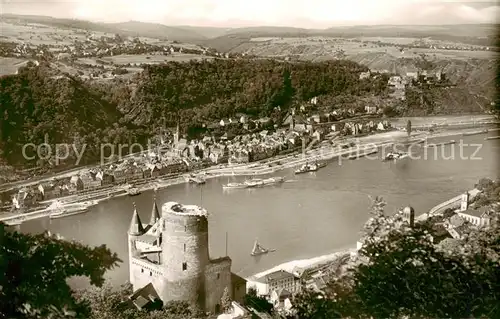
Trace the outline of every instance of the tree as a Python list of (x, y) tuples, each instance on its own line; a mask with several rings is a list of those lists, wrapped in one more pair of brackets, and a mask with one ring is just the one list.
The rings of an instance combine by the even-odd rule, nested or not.
[(271, 314), (273, 311), (273, 305), (266, 300), (266, 299), (262, 297), (258, 297), (256, 289), (252, 288), (250, 288), (245, 296), (244, 301), (245, 306), (255, 309), (256, 311), (263, 312)]
[(228, 313), (231, 311), (232, 307), (232, 301), (229, 294), (229, 290), (228, 287), (225, 287), (221, 299), (221, 309), (223, 313)]
[(411, 120), (409, 120), (408, 119), (406, 128), (408, 137), (410, 137), (411, 136), (412, 126)]
[(132, 287), (129, 283), (117, 289), (113, 289), (109, 284), (99, 288), (95, 288), (80, 292), (77, 297), (80, 301), (88, 303), (91, 310), (88, 319), (188, 319), (205, 318), (204, 312), (194, 308), (185, 301), (171, 301), (163, 305), (160, 299), (155, 303), (156, 305), (143, 310), (139, 310), (131, 306), (127, 299), (132, 293)]
[(300, 318), (348, 317), (353, 318), (401, 318), (405, 316), (416, 318), (468, 318), (473, 317), (500, 318), (500, 266), (500, 230), (498, 220), (500, 213), (498, 206), (495, 211), (495, 219), (489, 227), (478, 229), (471, 229), (469, 235), (455, 244), (456, 249), (447, 249), (433, 243), (432, 236), (432, 223), (420, 223), (411, 228), (399, 223), (400, 215), (386, 216), (383, 211), (385, 203), (382, 199), (377, 197), (372, 206), (373, 217), (367, 223), (365, 230), (367, 239), (358, 254), (363, 258), (339, 278), (336, 278), (329, 282), (324, 294), (314, 294), (307, 291), (293, 302)]
[(23, 234), (7, 230), (6, 225), (0, 222), (0, 275), (0, 302), (1, 316), (8, 318), (28, 317), (41, 318), (58, 317), (57, 312), (64, 312), (68, 315), (80, 318), (88, 318), (89, 308), (86, 303), (76, 300), (71, 289), (65, 280), (74, 276), (85, 276), (89, 278), (92, 285), (101, 286), (104, 281), (103, 276), (106, 271), (118, 265), (121, 260), (104, 245), (93, 248), (74, 242), (70, 242), (54, 237), (47, 233), (36, 235)]

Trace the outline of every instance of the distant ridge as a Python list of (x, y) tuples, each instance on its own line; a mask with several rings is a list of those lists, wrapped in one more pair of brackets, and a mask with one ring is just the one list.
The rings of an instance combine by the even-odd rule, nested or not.
[(2, 14), (0, 20), (15, 20), (26, 23), (37, 23), (60, 28), (68, 28), (83, 29), (96, 32), (113, 33), (129, 36), (140, 36), (168, 40), (173, 40), (209, 46), (221, 51), (227, 51), (255, 37), (293, 37), (316, 36), (349, 37), (402, 37), (431, 38), (439, 40), (461, 41), (468, 43), (476, 44), (478, 38), (485, 38), (482, 42), (486, 45), (492, 45), (498, 43), (498, 36), (499, 24), (468, 24), (446, 25), (371, 25), (349, 26), (338, 26), (325, 29), (314, 29), (273, 26), (266, 26), (231, 28), (187, 26), (168, 26), (163, 24), (134, 21), (115, 23), (100, 23), (83, 20), (54, 18), (49, 16)]

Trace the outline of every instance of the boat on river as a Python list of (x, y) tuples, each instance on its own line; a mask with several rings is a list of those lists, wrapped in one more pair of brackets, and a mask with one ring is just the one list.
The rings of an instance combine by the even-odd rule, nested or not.
[(409, 155), (408, 153), (400, 152), (391, 152), (387, 154), (383, 160), (384, 161), (396, 161), (404, 159), (409, 157)]
[(285, 177), (273, 177), (265, 179), (254, 178), (247, 180), (241, 183), (230, 183), (223, 185), (223, 189), (237, 189), (254, 188), (274, 185), (282, 183), (285, 181)]
[(20, 217), (20, 218), (13, 219), (8, 221), (5, 221), (5, 224), (9, 226), (19, 226), (23, 223), (24, 219), (24, 217)]
[(264, 186), (280, 184), (286, 181), (284, 177), (270, 177), (272, 178), (264, 179), (262, 181), (264, 185)]
[(269, 252), (273, 252), (276, 250), (272, 249), (267, 249), (260, 245), (257, 240), (255, 240), (253, 250), (252, 248), (251, 256), (257, 256), (269, 253)]
[(71, 216), (88, 212), (89, 208), (93, 203), (91, 202), (85, 202), (83, 203), (77, 203), (71, 204), (64, 206), (60, 205), (53, 205), (56, 206), (52, 208), (52, 211), (49, 216), (50, 219), (56, 219)]
[(126, 190), (127, 191), (127, 195), (132, 196), (136, 196), (141, 194), (140, 190), (138, 188), (134, 187), (130, 188)]
[(327, 165), (327, 163), (315, 163), (311, 164), (307, 163), (295, 171), (295, 174), (299, 174), (311, 172), (314, 172)]
[(252, 188), (259, 187), (264, 185), (263, 181), (259, 179), (250, 179), (252, 180), (247, 180), (241, 183), (229, 183), (223, 186), (224, 189), (239, 189)]
[(186, 176), (186, 180), (190, 183), (194, 183), (200, 185), (205, 184), (206, 182), (205, 178), (202, 176), (193, 174), (189, 174), (191, 175)]

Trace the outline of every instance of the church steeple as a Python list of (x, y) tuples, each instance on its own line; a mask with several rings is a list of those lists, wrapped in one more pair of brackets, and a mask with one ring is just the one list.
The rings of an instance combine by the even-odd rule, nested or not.
[(133, 236), (138, 236), (142, 235), (145, 231), (139, 216), (135, 203), (134, 204), (134, 210), (133, 214), (128, 233)]
[(156, 202), (156, 194), (153, 199), (153, 206), (149, 223), (151, 226), (155, 224), (160, 218), (160, 216), (158, 208)]

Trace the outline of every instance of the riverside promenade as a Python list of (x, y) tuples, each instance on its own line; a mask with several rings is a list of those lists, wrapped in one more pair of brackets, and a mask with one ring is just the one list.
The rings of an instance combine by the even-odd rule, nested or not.
[[(479, 133), (479, 131), (449, 130), (431, 134), (427, 132), (413, 132), (410, 138), (405, 131), (390, 131), (358, 138), (354, 137), (335, 140), (337, 145), (327, 145), (319, 148), (306, 151), (302, 154), (292, 154), (251, 163), (226, 165), (221, 165), (193, 172), (199, 174), (203, 174), (207, 178), (213, 178), (231, 176), (254, 176), (270, 174), (286, 169), (297, 167), (308, 162), (317, 161), (329, 161), (338, 158), (340, 165), (342, 159), (357, 158), (376, 152), (377, 148), (394, 145), (399, 142), (409, 144), (419, 144), (429, 139), (439, 138), (458, 135), (465, 133)], [(64, 206), (79, 202), (95, 200), (100, 202), (108, 199), (126, 195), (122, 186), (118, 185), (104, 190), (98, 190), (80, 195), (72, 195), (56, 199)], [(18, 224), (24, 221), (49, 216), (52, 211), (46, 208), (26, 213), (11, 212), (0, 215), (0, 220), (9, 224)], [(138, 187), (141, 192), (153, 189), (162, 189), (174, 185), (186, 183), (185, 177), (181, 175), (171, 178), (160, 178), (153, 181), (148, 181)], [(353, 147), (343, 149), (339, 145), (353, 143)], [(483, 130), (482, 134), (491, 130)]]

